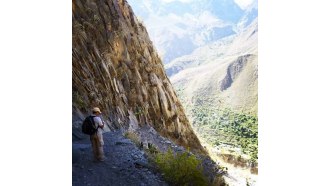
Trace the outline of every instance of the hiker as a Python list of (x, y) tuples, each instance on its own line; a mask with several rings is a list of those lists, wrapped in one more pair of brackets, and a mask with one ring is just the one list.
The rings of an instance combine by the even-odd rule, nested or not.
[(90, 138), (93, 150), (94, 156), (94, 161), (103, 161), (106, 159), (104, 155), (103, 147), (104, 143), (103, 139), (102, 130), (104, 126), (104, 124), (100, 117), (101, 113), (100, 109), (98, 107), (94, 107), (92, 110), (92, 115), (91, 115), (93, 118), (96, 129), (97, 127), (97, 132), (93, 133), (95, 134), (90, 135)]

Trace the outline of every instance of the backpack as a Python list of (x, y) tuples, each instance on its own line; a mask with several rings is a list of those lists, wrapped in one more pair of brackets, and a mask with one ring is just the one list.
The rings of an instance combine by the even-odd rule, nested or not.
[(82, 132), (85, 134), (92, 135), (96, 133), (98, 128), (99, 127), (95, 128), (94, 117), (97, 117), (95, 116), (88, 116), (88, 118), (87, 116), (83, 122), (82, 127)]

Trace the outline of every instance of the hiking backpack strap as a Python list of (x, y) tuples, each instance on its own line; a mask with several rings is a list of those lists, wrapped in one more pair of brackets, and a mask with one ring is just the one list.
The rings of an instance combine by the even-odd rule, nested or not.
[[(94, 126), (95, 126), (95, 124), (94, 117), (95, 117), (97, 116), (92, 116), (91, 114), (90, 119), (91, 119)], [(96, 130), (98, 130), (99, 126), (98, 124)]]

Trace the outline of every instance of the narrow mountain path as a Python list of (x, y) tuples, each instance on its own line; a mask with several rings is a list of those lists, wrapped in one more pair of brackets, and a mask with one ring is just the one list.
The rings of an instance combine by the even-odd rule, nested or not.
[(132, 185), (137, 186), (145, 186), (150, 185), (155, 186), (159, 185), (163, 186), (168, 185), (161, 177), (159, 173), (155, 172), (148, 162), (146, 154), (135, 146), (130, 140), (125, 138), (119, 130), (114, 132), (107, 132), (103, 134), (104, 142), (104, 151), (107, 159), (103, 162), (93, 162), (93, 156), (91, 145), (89, 139), (82, 140), (73, 142), (72, 167), (72, 186), (78, 186), (87, 185), (94, 186), (128, 186)]

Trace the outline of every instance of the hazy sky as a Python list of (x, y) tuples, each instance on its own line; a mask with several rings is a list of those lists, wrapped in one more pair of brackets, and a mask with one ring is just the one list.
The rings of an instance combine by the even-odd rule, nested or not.
[[(244, 9), (254, 1), (252, 0), (234, 0), (237, 5), (238, 5), (243, 9)], [(186, 3), (188, 3), (194, 0), (160, 0), (166, 3), (176, 1), (180, 1)]]
[(191, 0), (162, 0), (160, 1), (166, 2), (179, 1), (186, 3), (193, 1)]
[(238, 5), (243, 9), (244, 9), (254, 1), (252, 0), (234, 0), (237, 5)]

